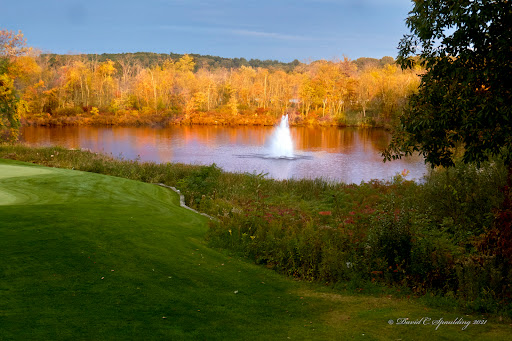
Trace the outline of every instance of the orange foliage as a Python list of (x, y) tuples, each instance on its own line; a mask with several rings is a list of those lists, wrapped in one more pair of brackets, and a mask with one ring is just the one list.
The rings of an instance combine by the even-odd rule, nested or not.
[[(403, 72), (393, 65), (382, 68), (367, 68), (358, 70), (356, 64), (347, 59), (340, 61), (316, 61), (309, 64), (298, 64), (294, 70), (287, 72), (279, 69), (241, 66), (235, 69), (219, 68), (215, 69), (197, 68), (191, 56), (186, 55), (178, 60), (167, 59), (157, 66), (143, 67), (134, 60), (107, 61), (99, 63), (79, 57), (60, 68), (50, 67), (46, 56), (38, 59), (38, 69), (30, 59), (20, 60), (19, 68), (30, 69), (39, 74), (39, 79), (25, 86), (24, 95), (31, 109), (27, 122), (41, 125), (41, 119), (32, 119), (42, 112), (55, 116), (54, 112), (67, 108), (78, 108), (86, 113), (75, 119), (60, 120), (58, 124), (71, 124), (77, 120), (82, 123), (107, 122), (111, 124), (144, 124), (148, 123), (171, 124), (274, 124), (281, 115), (288, 114), (292, 124), (313, 124), (342, 125), (347, 124), (347, 114), (363, 118), (370, 112), (373, 119), (388, 119), (391, 114), (398, 112), (405, 102), (408, 95), (416, 89), (420, 78), (412, 72)], [(86, 119), (92, 106), (98, 107), (102, 118)], [(137, 111), (137, 117), (128, 113)], [(53, 119), (47, 124), (56, 124)]]

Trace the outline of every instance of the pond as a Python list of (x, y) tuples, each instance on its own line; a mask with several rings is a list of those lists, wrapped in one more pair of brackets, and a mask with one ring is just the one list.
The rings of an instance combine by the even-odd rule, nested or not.
[(275, 179), (306, 178), (322, 178), (328, 180), (355, 184), (373, 179), (388, 180), (405, 169), (409, 171), (408, 179), (421, 179), (427, 169), (421, 157), (415, 156), (400, 160), (383, 163), (380, 152), (389, 142), (390, 134), (384, 130), (380, 129), (321, 127), (290, 127), (290, 133), (294, 149), (292, 158), (268, 158), (269, 142), (275, 127), (173, 126), (164, 128), (142, 127), (105, 127), (67, 126), (65, 127), (23, 127), (22, 132), (22, 140), (28, 144), (42, 146), (57, 145), (68, 148), (83, 149), (110, 154), (116, 157), (161, 163), (172, 162), (207, 165), (214, 163), (226, 171), (262, 174)]

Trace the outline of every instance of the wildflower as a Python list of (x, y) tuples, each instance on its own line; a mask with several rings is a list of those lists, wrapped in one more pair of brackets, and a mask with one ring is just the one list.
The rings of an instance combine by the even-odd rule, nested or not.
[(411, 172), (409, 170), (405, 169), (401, 172), (401, 174), (404, 178), (406, 176)]
[(330, 211), (320, 211), (319, 213), (320, 215), (331, 216), (332, 214), (332, 212)]
[(228, 231), (231, 236), (232, 234), (232, 230), (230, 228)]

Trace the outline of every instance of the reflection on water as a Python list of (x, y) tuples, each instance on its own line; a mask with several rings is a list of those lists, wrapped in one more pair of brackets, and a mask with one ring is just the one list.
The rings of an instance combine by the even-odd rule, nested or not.
[(263, 173), (275, 179), (304, 178), (321, 178), (349, 183), (358, 183), (375, 179), (388, 179), (405, 169), (410, 170), (409, 178), (419, 179), (427, 172), (422, 157), (411, 157), (404, 160), (382, 163), (380, 152), (387, 144), (390, 138), (389, 133), (379, 129), (291, 127), (291, 133), (294, 143), (295, 152), (299, 157), (293, 160), (279, 160), (245, 156), (266, 154), (266, 144), (272, 132), (272, 127), (238, 127), (234, 128), (211, 126), (175, 126), (167, 128), (132, 127), (25, 127), (22, 131), (22, 140), (31, 145), (58, 145), (69, 148), (86, 148), (96, 152), (110, 153), (117, 157), (159, 162), (176, 162), (192, 164), (216, 164), (227, 171), (257, 173)]

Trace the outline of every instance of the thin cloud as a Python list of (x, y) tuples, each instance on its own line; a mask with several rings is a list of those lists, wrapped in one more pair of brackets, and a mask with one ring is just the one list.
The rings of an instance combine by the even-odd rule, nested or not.
[(269, 32), (243, 29), (229, 28), (205, 27), (200, 27), (181, 25), (162, 25), (157, 28), (164, 30), (169, 30), (185, 32), (200, 33), (225, 34), (235, 35), (248, 37), (265, 38), (273, 39), (278, 40), (297, 41), (314, 40), (319, 39), (311, 37), (298, 35), (291, 35), (273, 32)]
[(312, 40), (313, 38), (308, 37), (304, 36), (294, 35), (289, 35), (271, 32), (254, 31), (250, 30), (238, 29), (232, 29), (234, 30), (230, 30), (230, 33), (238, 35), (247, 36), (257, 37), (272, 38), (282, 40)]

